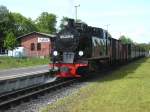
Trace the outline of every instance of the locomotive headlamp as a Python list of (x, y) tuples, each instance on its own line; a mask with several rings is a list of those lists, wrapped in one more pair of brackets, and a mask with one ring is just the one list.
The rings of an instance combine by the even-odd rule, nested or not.
[(79, 53), (79, 56), (83, 56), (84, 52), (83, 54), (83, 51), (79, 51), (78, 55)]
[(57, 56), (58, 54), (57, 50), (56, 52), (55, 50), (53, 53), (54, 56)]

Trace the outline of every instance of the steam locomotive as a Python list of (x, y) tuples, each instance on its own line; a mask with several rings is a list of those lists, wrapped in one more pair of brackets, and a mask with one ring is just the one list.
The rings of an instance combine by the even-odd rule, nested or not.
[[(63, 24), (63, 28), (58, 32), (54, 42), (54, 45), (52, 51), (52, 62), (53, 63), (49, 64), (50, 68), (57, 68), (57, 72), (55, 72), (55, 76), (60, 77), (66, 78), (69, 77), (82, 77), (87, 76), (89, 71), (94, 71), (105, 65), (111, 65), (124, 63), (133, 60), (133, 59), (145, 56), (146, 51), (143, 49), (139, 47), (132, 44), (121, 44), (121, 42), (120, 41), (113, 38), (111, 36), (107, 31), (101, 28), (93, 27), (81, 22), (75, 22), (74, 19), (67, 19)], [(50, 70), (53, 71), (53, 69)]]

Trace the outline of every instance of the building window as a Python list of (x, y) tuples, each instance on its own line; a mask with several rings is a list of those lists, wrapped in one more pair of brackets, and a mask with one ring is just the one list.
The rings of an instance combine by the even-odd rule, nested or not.
[(33, 43), (31, 43), (31, 51), (34, 51), (35, 49), (35, 44)]
[(41, 43), (37, 43), (37, 50), (40, 51), (41, 49)]

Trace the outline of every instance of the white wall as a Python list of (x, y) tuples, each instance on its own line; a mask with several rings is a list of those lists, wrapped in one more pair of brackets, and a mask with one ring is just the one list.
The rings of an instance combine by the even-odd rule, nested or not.
[(13, 50), (8, 50), (8, 56), (19, 57), (25, 57), (26, 56), (25, 49), (24, 47), (18, 47)]

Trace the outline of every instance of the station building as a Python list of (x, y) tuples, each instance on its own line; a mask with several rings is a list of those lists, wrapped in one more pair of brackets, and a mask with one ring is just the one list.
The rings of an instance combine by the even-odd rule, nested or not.
[(55, 35), (48, 34), (44, 33), (36, 32), (32, 32), (27, 34), (26, 34), (19, 37), (17, 38), (18, 42), (19, 40), (20, 46), (24, 48), (24, 51), (27, 57), (48, 57), (50, 55), (54, 40)]

